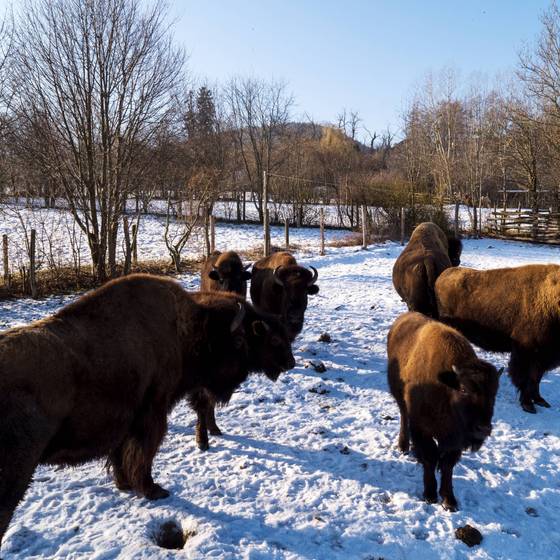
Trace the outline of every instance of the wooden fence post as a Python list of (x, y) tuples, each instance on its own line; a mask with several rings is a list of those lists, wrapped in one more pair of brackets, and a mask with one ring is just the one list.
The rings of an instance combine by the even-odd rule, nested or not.
[(212, 215), (210, 215), (210, 253), (213, 253), (215, 250), (215, 217)]
[(29, 252), (29, 261), (30, 265), (29, 274), (29, 284), (32, 298), (36, 299), (37, 295), (37, 290), (35, 270), (36, 264), (36, 229), (31, 229), (30, 243)]
[(9, 269), (8, 246), (8, 235), (3, 233), (3, 253), (4, 283), (8, 290), (11, 286), (11, 279)]
[(289, 249), (289, 220), (286, 216), (285, 221), (285, 248), (288, 249)]
[(267, 172), (263, 170), (263, 239), (263, 255), (267, 257), (270, 253), (270, 226), (269, 222), (268, 199), (268, 181)]
[(130, 272), (131, 259), (132, 247), (130, 236), (128, 217), (125, 215), (123, 218), (123, 232), (125, 244), (125, 259), (123, 267), (123, 275), (128, 275)]
[(324, 208), (321, 208), (320, 211), (320, 255), (323, 256), (325, 255), (325, 241), (324, 220)]
[(401, 236), (400, 243), (401, 241), (401, 246), (404, 245), (405, 239), (405, 211), (404, 207), (401, 207), (400, 216), (400, 222)]
[(459, 232), (459, 207), (460, 205), (458, 201), (455, 204), (454, 226), (454, 234), (456, 238), (458, 238)]
[(362, 249), (365, 250), (367, 249), (368, 242), (367, 235), (367, 209), (365, 205), (362, 205), (361, 211), (362, 217), (361, 216), (362, 224)]

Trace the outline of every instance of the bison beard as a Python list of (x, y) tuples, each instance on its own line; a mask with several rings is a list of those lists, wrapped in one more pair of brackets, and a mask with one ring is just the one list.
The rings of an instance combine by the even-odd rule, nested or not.
[(442, 230), (435, 223), (427, 222), (419, 225), (415, 228), (407, 245), (395, 262), (392, 275), (394, 288), (411, 311), (417, 311), (437, 318), (437, 305), (434, 292), (435, 283), (439, 275), (446, 269), (460, 264), (460, 259), (462, 244), (459, 239), (447, 238)]
[(311, 266), (312, 272), (303, 267), (298, 265), (296, 260), (289, 252), (277, 252), (256, 262), (253, 266), (251, 288), (251, 299), (257, 308), (266, 312), (280, 315), (287, 328), (292, 342), (302, 330), (304, 322), (304, 315), (307, 308), (309, 295), (315, 295), (320, 291), (316, 283), (318, 276), (317, 270)]
[(510, 352), (509, 374), (518, 391), (521, 405), (526, 412), (536, 413), (535, 405), (546, 407), (550, 406), (540, 393), (540, 382), (544, 373), (560, 364), (560, 352), (557, 341), (560, 333), (560, 311), (558, 305), (560, 301), (560, 265), (528, 265), (520, 267), (480, 271), (466, 268), (451, 269), (444, 272), (436, 281), (436, 296), (441, 320), (458, 329), (474, 343), (486, 350), (501, 352)]
[(424, 472), (424, 497), (429, 503), (437, 502), (437, 483), (435, 475), (436, 467), (441, 471), (440, 495), (445, 509), (456, 511), (457, 505), (452, 483), (453, 468), (460, 459), (463, 449), (478, 450), (491, 432), (491, 422), (498, 385), (499, 374), (491, 364), (478, 359), (468, 341), (458, 332), (449, 327), (413, 311), (400, 316), (389, 331), (387, 347), (388, 359), (388, 381), (391, 392), (400, 408), (401, 424), (398, 444), (401, 451), (408, 452), (410, 439), (412, 439), (414, 453)]
[(167, 415), (180, 398), (206, 390), (217, 402), (226, 402), (239, 384), (253, 371), (263, 371), (274, 380), (280, 372), (295, 366), (286, 330), (275, 318), (261, 314), (235, 296), (208, 294), (188, 294), (174, 281), (147, 275), (133, 275), (112, 282), (84, 296), (50, 318), (0, 334), (0, 450), (0, 542), (38, 464), (71, 465), (106, 456), (118, 488), (133, 490), (150, 499), (164, 498), (169, 493), (153, 481), (151, 473), (152, 461), (167, 430)]

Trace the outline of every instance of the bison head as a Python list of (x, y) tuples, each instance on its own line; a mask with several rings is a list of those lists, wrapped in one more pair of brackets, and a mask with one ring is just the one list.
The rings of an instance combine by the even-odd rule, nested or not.
[(313, 272), (303, 267), (296, 265), (290, 266), (281, 266), (276, 268), (273, 273), (274, 283), (274, 289), (282, 300), (281, 308), (283, 312), (283, 318), (287, 325), (289, 334), (292, 339), (300, 333), (303, 327), (304, 319), (304, 314), (307, 308), (309, 295), (314, 295), (319, 292), (319, 288), (316, 283), (318, 276), (318, 272), (314, 267), (310, 267)]
[(461, 261), (460, 259), (462, 251), (462, 242), (460, 239), (453, 237), (448, 237), (448, 255), (453, 267), (459, 266)]
[(233, 337), (242, 337), (246, 344), (250, 370), (264, 372), (271, 380), (275, 381), (281, 373), (295, 367), (295, 363), (287, 330), (280, 320), (274, 315), (260, 313), (247, 304), (240, 307), (239, 312), (232, 323), (230, 329)]
[(499, 380), (502, 370), (498, 372), (494, 366), (481, 360), (465, 364), (453, 365), (452, 370), (441, 372), (438, 376), (438, 380), (452, 390), (452, 401), (453, 407), (463, 428), (464, 440), (464, 448), (470, 447), (474, 451), (479, 449), (492, 430), (492, 419), (496, 394), (498, 389)]
[(214, 265), (208, 273), (209, 278), (217, 282), (219, 286), (220, 291), (236, 293), (244, 297), (246, 293), (246, 283), (251, 277), (251, 273), (246, 269), (250, 268), (251, 264), (243, 266), (241, 262), (230, 260), (226, 260)]

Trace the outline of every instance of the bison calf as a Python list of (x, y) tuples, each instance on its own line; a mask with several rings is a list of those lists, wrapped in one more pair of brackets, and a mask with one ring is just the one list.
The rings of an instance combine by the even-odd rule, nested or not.
[[(247, 270), (251, 265), (244, 266), (238, 254), (233, 251), (221, 252), (215, 251), (205, 261), (201, 271), (201, 292), (227, 292), (236, 294), (246, 300), (247, 282), (251, 277), (251, 273)], [(213, 435), (223, 435), (217, 424), (215, 416), (216, 403), (206, 391), (202, 391), (190, 400), (208, 411), (206, 420), (207, 432), (198, 421), (196, 431), (196, 439), (198, 446), (201, 450), (206, 450), (209, 446), (207, 431)]]
[(443, 231), (435, 223), (427, 222), (418, 225), (414, 230), (407, 245), (395, 262), (392, 275), (394, 288), (408, 306), (409, 311), (417, 311), (433, 317), (437, 317), (437, 306), (434, 292), (434, 288), (437, 277), (446, 269), (460, 264), (460, 257), (462, 249), (462, 244), (460, 240), (453, 238), (447, 238)]
[(303, 267), (298, 265), (296, 260), (289, 252), (277, 252), (256, 262), (253, 266), (251, 288), (251, 297), (254, 304), (263, 311), (281, 316), (287, 327), (292, 342), (303, 328), (304, 316), (308, 303), (308, 295), (314, 295), (319, 292), (319, 288), (316, 284), (318, 273), (314, 267), (310, 267), (313, 273)]
[[(167, 430), (167, 415), (179, 399), (206, 391), (218, 402), (227, 402), (236, 388), (245, 380), (250, 372), (262, 371), (272, 379), (295, 365), (285, 327), (275, 318), (255, 311), (253, 307), (233, 295), (189, 294), (172, 280), (146, 275), (132, 275), (109, 283), (82, 297), (53, 316), (26, 326), (11, 329), (0, 335), (0, 542), (38, 464), (73, 465), (105, 456), (118, 488), (132, 490), (149, 499), (165, 498), (169, 493), (152, 480), (152, 461)], [(196, 410), (204, 423), (205, 410)]]
[(453, 468), (460, 459), (462, 451), (468, 448), (477, 451), (491, 432), (491, 423), (500, 374), (491, 364), (477, 358), (470, 344), (460, 333), (449, 327), (415, 312), (402, 314), (395, 322), (388, 335), (388, 380), (390, 389), (399, 407), (401, 418), (400, 432), (398, 444), (402, 452), (409, 451), (409, 436), (412, 440), (414, 454), (424, 469), (424, 498), (430, 503), (437, 502), (437, 483), (435, 475), (436, 467), (441, 471), (440, 494), (444, 508), (454, 512), (457, 508), (457, 502), (453, 492), (452, 479)]

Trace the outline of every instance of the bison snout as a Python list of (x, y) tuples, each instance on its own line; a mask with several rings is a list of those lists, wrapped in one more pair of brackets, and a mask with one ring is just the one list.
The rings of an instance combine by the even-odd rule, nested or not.
[(288, 361), (287, 364), (286, 370), (289, 370), (294, 368), (296, 364), (295, 360), (293, 356), (291, 356)]
[(475, 428), (473, 435), (478, 439), (484, 439), (491, 435), (492, 430), (492, 426), (490, 425), (477, 425)]

